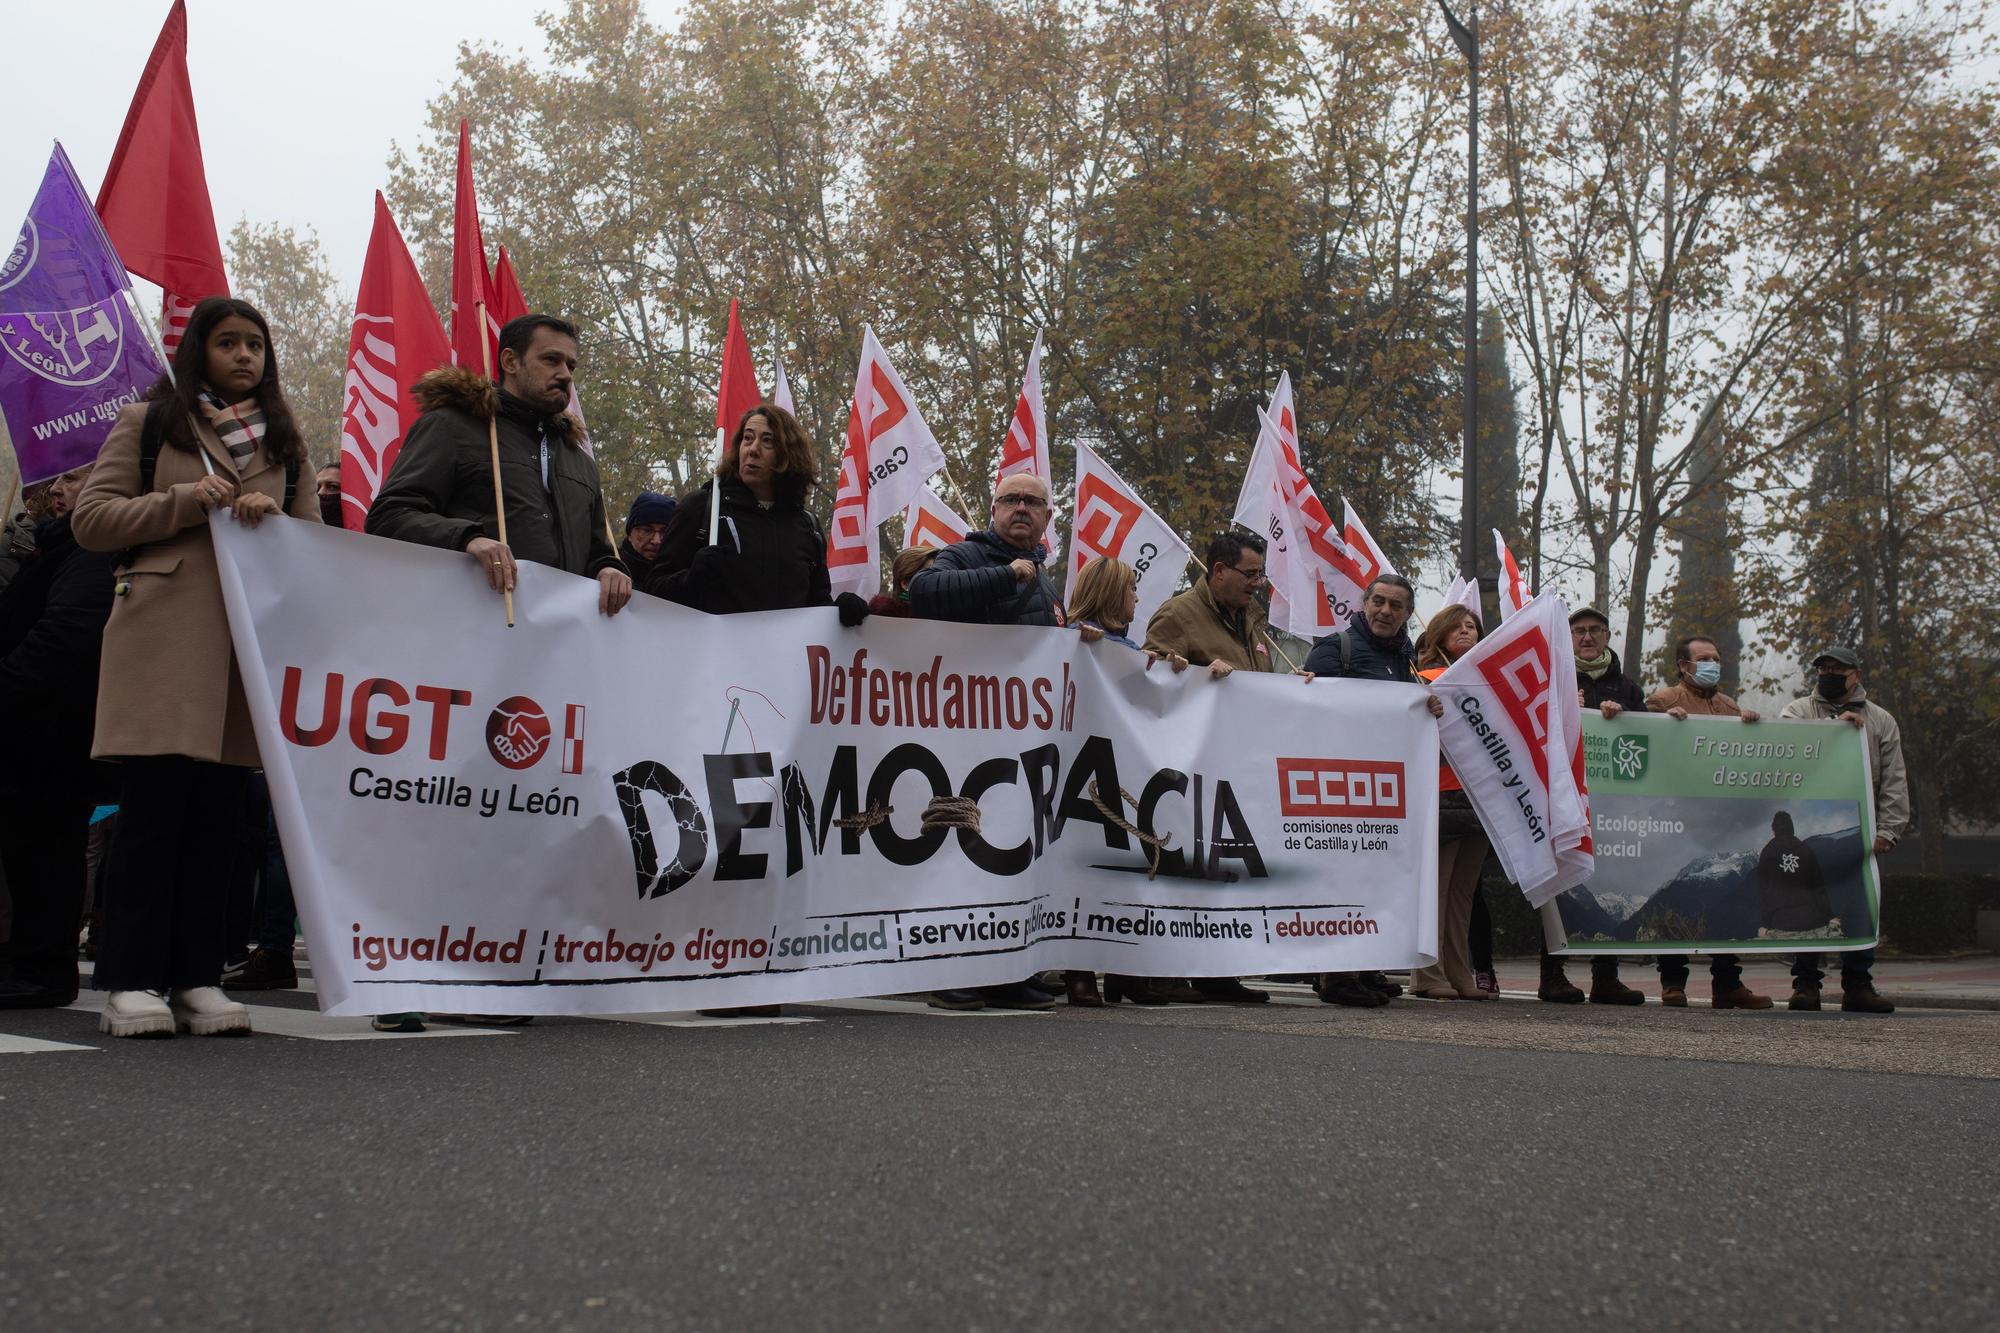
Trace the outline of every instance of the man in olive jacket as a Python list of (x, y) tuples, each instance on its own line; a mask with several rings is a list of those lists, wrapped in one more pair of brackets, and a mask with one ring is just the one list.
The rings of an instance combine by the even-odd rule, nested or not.
[[(368, 512), (365, 529), (370, 534), (466, 552), (480, 565), (494, 592), (513, 590), (518, 558), (598, 580), (600, 612), (614, 616), (630, 599), (632, 582), (612, 543), (595, 462), (582, 447), (581, 425), (566, 412), (578, 349), (575, 327), (551, 315), (529, 314), (510, 321), (500, 332), (499, 383), (464, 368), (441, 368), (420, 378), (413, 392), (425, 410), (409, 431), (386, 480)], [(488, 425), (496, 418), (508, 541), (499, 541)]]
[(1220, 532), (1210, 541), (1207, 553), (1207, 575), (1188, 590), (1167, 600), (1152, 616), (1146, 628), (1144, 646), (1149, 652), (1178, 654), (1194, 665), (1210, 667), (1212, 675), (1225, 675), (1234, 670), (1271, 671), (1273, 667), (1266, 636), (1266, 615), (1254, 592), (1266, 584), (1265, 563), (1266, 544), (1262, 538), (1246, 532)]

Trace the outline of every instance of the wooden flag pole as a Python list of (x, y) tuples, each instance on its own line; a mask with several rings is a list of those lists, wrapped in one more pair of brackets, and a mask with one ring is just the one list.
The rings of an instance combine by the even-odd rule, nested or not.
[[(497, 434), (497, 410), (489, 419), (489, 446), (499, 543), (504, 547), (509, 547)], [(492, 345), (486, 336), (486, 306), (484, 300), (476, 303), (477, 325), (481, 342), (482, 361), (487, 379), (493, 381)], [(504, 584), (502, 590), (507, 627), (512, 628), (515, 624), (513, 593)]]

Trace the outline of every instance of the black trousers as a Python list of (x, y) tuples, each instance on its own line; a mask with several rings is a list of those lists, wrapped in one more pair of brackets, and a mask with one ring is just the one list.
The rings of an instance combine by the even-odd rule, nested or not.
[(0, 853), (13, 906), (13, 978), (74, 999), (78, 987), (77, 948), (86, 879), (85, 857), (92, 803), (79, 784), (57, 781), (49, 793), (25, 792), (0, 798)]
[(1470, 962), (1474, 971), (1490, 972), (1494, 971), (1492, 950), (1493, 929), (1482, 885), (1474, 891), (1471, 914), (1468, 926), (1468, 941)]
[(222, 970), (230, 862), (244, 808), (250, 770), (174, 756), (150, 756), (125, 759), (118, 830), (109, 855), (105, 887), (104, 931), (94, 983), (102, 990), (169, 990), (217, 985)]

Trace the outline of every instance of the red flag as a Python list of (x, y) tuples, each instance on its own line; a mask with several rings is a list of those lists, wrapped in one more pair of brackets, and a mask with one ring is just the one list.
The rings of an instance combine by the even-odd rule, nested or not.
[(749, 346), (739, 320), (737, 300), (731, 299), (722, 360), (716, 423), (725, 441), (731, 436), (743, 414), (760, 405), (763, 399), (757, 380)]
[(189, 311), (201, 298), (230, 292), (206, 181), (187, 64), (187, 22), (184, 0), (175, 0), (142, 74), (95, 203), (108, 236), (128, 270), (163, 287), (168, 318), (165, 337), (169, 354), (179, 341)]
[(531, 313), (511, 262), (511, 258), (505, 246), (501, 245), (498, 249), (492, 276), (493, 314), (495, 325), (501, 327), (512, 320)]
[(375, 197), (375, 217), (358, 292), (343, 392), (340, 469), (344, 526), (359, 531), (371, 503), (391, 467), (408, 428), (419, 413), (410, 393), (419, 376), (451, 360), (451, 347), (417, 268), (379, 190)]
[[(498, 378), (496, 304), (492, 277), (487, 269), (473, 180), (468, 121), (460, 120), (456, 178), (454, 242), (451, 303), (451, 347), (454, 364)], [(483, 343), (481, 337), (482, 309), (485, 327)]]

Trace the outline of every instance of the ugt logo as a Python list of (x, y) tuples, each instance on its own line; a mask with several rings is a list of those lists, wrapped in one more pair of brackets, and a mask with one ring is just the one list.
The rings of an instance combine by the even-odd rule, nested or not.
[(100, 382), (114, 371), (120, 362), (123, 334), (120, 297), (114, 296), (102, 302), (67, 311), (13, 313), (0, 322), (0, 343), (14, 360), (42, 378), (66, 387), (81, 388)]
[(1649, 744), (1644, 736), (1620, 736), (1614, 739), (1611, 750), (1612, 775), (1616, 780), (1629, 782), (1642, 780), (1647, 771), (1649, 756)]
[(1087, 474), (1078, 489), (1074, 527), (1075, 541), (1080, 548), (1115, 557), (1119, 555), (1141, 514), (1141, 508), (1135, 501), (1121, 494), (1095, 474)]

